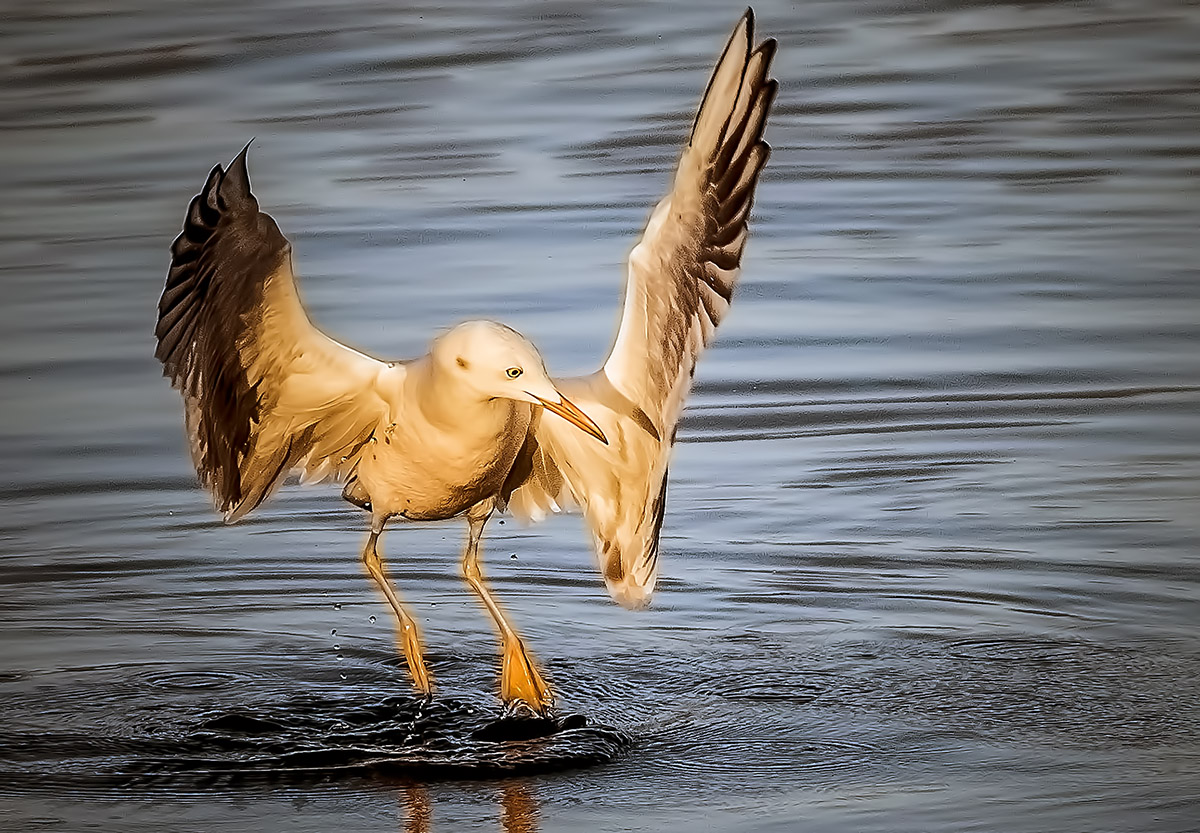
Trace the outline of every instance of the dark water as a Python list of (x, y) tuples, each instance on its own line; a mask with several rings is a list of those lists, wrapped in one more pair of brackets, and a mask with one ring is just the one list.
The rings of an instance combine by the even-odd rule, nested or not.
[(532, 336), (556, 372), (590, 371), (609, 344), (623, 257), (664, 185), (711, 63), (740, 7), (654, 3), (254, 4), (17, 3), (0, 29), (0, 344), (0, 554), (0, 828), (7, 830), (334, 830), (1187, 831), (1200, 829), (1200, 10), (1184, 2), (829, 2), (759, 4), (760, 32), (779, 38), (780, 97), (767, 135), (773, 147), (736, 308), (702, 366), (672, 473), (662, 587), (651, 612), (630, 614), (607, 601), (578, 518), (491, 527), (489, 573), (561, 695), (562, 726), (497, 724), (494, 643), (486, 620), (456, 577), (461, 524), (397, 526), (384, 542), (398, 582), (423, 619), (440, 699), (418, 704), (393, 651), (388, 614), (357, 566), (363, 520), (328, 487), (289, 488), (242, 525), (221, 527), (188, 467), (176, 399), (152, 358), (151, 324), (172, 238), (208, 169), (257, 136), (251, 162), (259, 197), (293, 239), (313, 316), (334, 334), (384, 356), (417, 354), (433, 330), (467, 317), (496, 316)]

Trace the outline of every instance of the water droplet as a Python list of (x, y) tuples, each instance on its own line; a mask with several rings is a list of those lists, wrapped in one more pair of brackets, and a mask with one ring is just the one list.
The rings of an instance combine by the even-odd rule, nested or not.
[(339, 653), (336, 657), (339, 661), (343, 659), (343, 655)]
[(347, 675), (345, 673), (341, 673), (339, 677), (343, 680), (347, 679)]
[(375, 615), (371, 615), (369, 618), (369, 622), (372, 624), (376, 623), (377, 619)]
[(336, 610), (340, 610), (343, 608), (342, 607), (341, 603), (336, 603), (336, 601), (333, 605), (333, 609)]

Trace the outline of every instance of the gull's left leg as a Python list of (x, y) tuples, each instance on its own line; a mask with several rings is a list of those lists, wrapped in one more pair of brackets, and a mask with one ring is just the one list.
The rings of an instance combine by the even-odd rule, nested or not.
[(548, 716), (553, 707), (553, 694), (525, 649), (522, 641), (508, 621), (487, 587), (479, 563), (479, 548), (482, 531), (494, 508), (494, 501), (488, 498), (468, 510), (469, 535), (462, 562), (463, 576), (491, 615), (500, 634), (503, 650), (500, 684), (501, 699), (507, 704), (520, 700), (527, 704), (539, 715)]
[(432, 695), (432, 682), (424, 661), (419, 631), (416, 622), (400, 600), (398, 595), (388, 581), (378, 549), (378, 540), (383, 530), (385, 519), (374, 517), (368, 539), (362, 554), (362, 560), (368, 572), (385, 595), (395, 614), (398, 642), (407, 662), (415, 687), (426, 696)]

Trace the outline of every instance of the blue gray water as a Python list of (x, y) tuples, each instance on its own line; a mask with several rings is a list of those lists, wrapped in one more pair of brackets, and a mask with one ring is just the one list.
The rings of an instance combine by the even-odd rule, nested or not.
[[(208, 170), (256, 136), (250, 162), (257, 194), (293, 241), (312, 317), (333, 334), (381, 356), (416, 355), (436, 329), (469, 317), (497, 317), (530, 335), (558, 374), (594, 369), (611, 339), (624, 257), (667, 179), (713, 59), (742, 8), (727, 4), (605, 3), (95, 3), (75, 1), (10, 8), (0, 31), (0, 460), (0, 830), (316, 830), (1196, 831), (1200, 805), (1200, 6), (1163, 0), (1019, 3), (838, 0), (758, 5), (759, 33), (779, 38), (780, 96), (767, 135), (773, 145), (736, 306), (701, 367), (672, 470), (659, 594), (651, 611), (630, 614), (608, 602), (577, 517), (531, 527), (491, 524), (489, 574), (577, 724), (539, 739), (487, 740), (473, 733), (495, 717), (490, 626), (456, 576), (462, 524), (396, 526), (384, 542), (397, 581), (421, 617), (442, 697), (427, 708), (413, 702), (384, 607), (357, 566), (363, 519), (329, 487), (289, 487), (241, 525), (222, 527), (188, 466), (178, 402), (153, 359), (152, 324), (171, 241)], [(376, 767), (416, 734), (466, 768)]]

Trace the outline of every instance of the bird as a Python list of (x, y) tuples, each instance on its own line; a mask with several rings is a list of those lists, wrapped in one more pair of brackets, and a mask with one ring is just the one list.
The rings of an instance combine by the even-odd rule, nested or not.
[(770, 151), (763, 133), (778, 87), (769, 70), (778, 45), (773, 38), (754, 43), (755, 14), (748, 8), (735, 26), (713, 70), (667, 193), (652, 210), (644, 231), (628, 256), (622, 310), (612, 348), (598, 371), (578, 377), (552, 379), (537, 348), (518, 331), (489, 319), (461, 322), (434, 336), (426, 354), (410, 360), (380, 360), (337, 341), (313, 325), (299, 295), (291, 245), (251, 191), (246, 145), (226, 169), (217, 164), (187, 208), (183, 229), (171, 245), (171, 262), (158, 307), (155, 354), (170, 382), (182, 395), (185, 429), (197, 477), (229, 524), (256, 508), (293, 474), (303, 483), (334, 480), (347, 501), (369, 514), (369, 529), (360, 559), (394, 612), (397, 642), (418, 693), (434, 694), (418, 624), (397, 593), (380, 552), (380, 536), (393, 518), (427, 522), (464, 516), (468, 532), (461, 560), (461, 574), (494, 622), (501, 645), (499, 695), (506, 708), (525, 708), (542, 717), (554, 714), (554, 692), (485, 581), (479, 549), (485, 524), (498, 511), (530, 522), (569, 508), (583, 511), (600, 572), (613, 600), (632, 609), (647, 605), (656, 585), (670, 457), (698, 358), (727, 313), (738, 282), (756, 188)]

